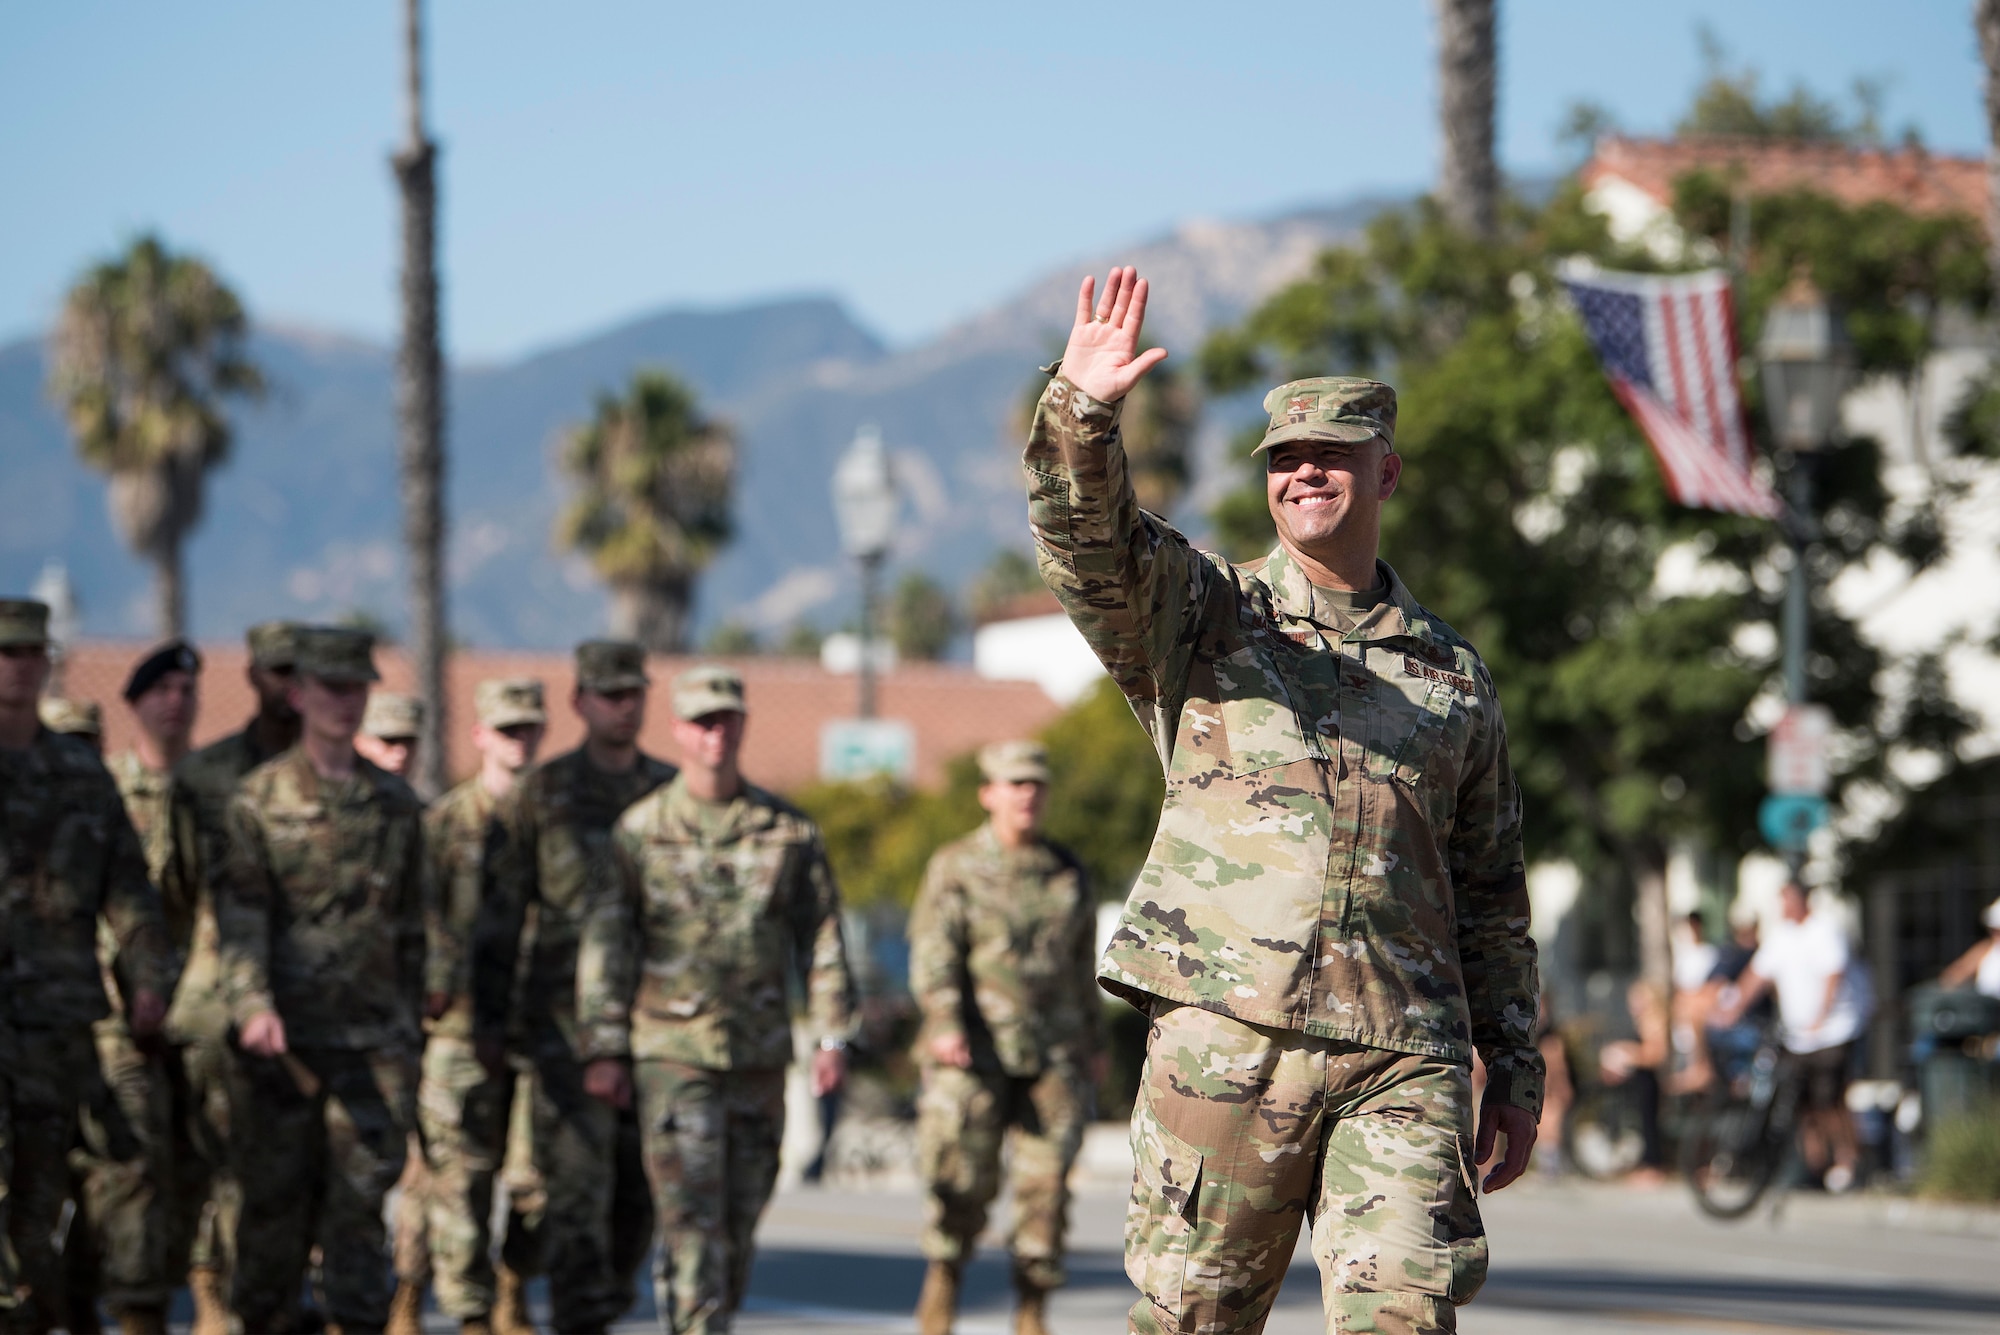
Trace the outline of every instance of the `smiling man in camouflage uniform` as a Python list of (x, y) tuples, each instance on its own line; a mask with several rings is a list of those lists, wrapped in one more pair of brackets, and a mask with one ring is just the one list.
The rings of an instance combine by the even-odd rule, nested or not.
[(534, 1066), (531, 1144), (547, 1195), (539, 1242), (555, 1326), (566, 1333), (602, 1330), (627, 1310), (652, 1233), (652, 1212), (641, 1160), (639, 1129), (630, 1109), (616, 1109), (586, 1093), (576, 1000), (577, 939), (589, 905), (588, 880), (608, 851), (612, 826), (625, 809), (672, 778), (676, 769), (638, 749), (648, 683), (643, 647), (625, 641), (589, 641), (577, 646), (574, 707), (585, 723), (585, 742), (527, 775), (495, 812), (496, 832), (474, 934), (473, 991), (475, 1040), (490, 1071), (500, 1072), (510, 1028), (518, 1022), (523, 1047)]
[(431, 903), (418, 800), (406, 784), (357, 756), (352, 745), (375, 673), (369, 633), (333, 626), (300, 631), (293, 699), (303, 724), (299, 743), (243, 779), (229, 809), (229, 855), (213, 880), (221, 972), (240, 1050), (239, 1124), (231, 1146), (242, 1193), (232, 1305), (246, 1332), (299, 1329), (301, 1285), (314, 1244), (321, 1248), (319, 1279), (329, 1323), (344, 1330), (381, 1330), (390, 1310), (383, 1200), (401, 1172), (414, 1120), (426, 915)]
[(16, 1025), (11, 1067), (14, 1142), (9, 1227), (28, 1299), (8, 1315), (9, 1329), (38, 1331), (96, 1323), (94, 1312), (66, 1312), (65, 1277), (55, 1238), (71, 1188), (68, 1155), (76, 1135), (78, 1113), (99, 1083), (93, 1025), (112, 1013), (99, 958), (100, 929), (124, 967), (129, 1031), (141, 1043), (157, 1035), (164, 1019), (173, 966), (158, 895), (148, 878), (143, 852), (113, 780), (94, 749), (81, 739), (56, 734), (40, 724), (36, 699), (49, 671), (46, 605), (28, 600), (0, 599), (0, 888), (11, 922), (14, 967), (0, 983)]
[(795, 983), (804, 998), (814, 1038), (812, 1094), (827, 1095), (843, 1080), (853, 997), (842, 937), (839, 896), (817, 826), (795, 808), (743, 780), (737, 763), (746, 719), (743, 681), (731, 668), (699, 666), (674, 682), (675, 740), (684, 765), (676, 779), (633, 806), (616, 824), (609, 875), (598, 884), (577, 965), (579, 1037), (594, 1094), (617, 1106), (633, 1101), (632, 1060), (659, 1233), (654, 1290), (663, 1328), (682, 1335), (726, 1332), (747, 1288), (755, 1227), (776, 1183), (785, 1112), (785, 1070), (793, 1054), (790, 991)]
[(1094, 1084), (1102, 1075), (1102, 998), (1095, 984), (1095, 903), (1079, 860), (1040, 833), (1050, 776), (1045, 749), (1033, 741), (989, 744), (978, 755), (987, 823), (932, 855), (910, 921), (910, 989), (924, 1018), (914, 1050), (923, 1079), (918, 1104), (919, 1158), (928, 1193), (922, 1251), (931, 1260), (916, 1316), (920, 1335), (949, 1335), (962, 1276), (1001, 1184), (1002, 1153), (1011, 1132), (1012, 1227), (1008, 1241), (1017, 1293), (1016, 1335), (1045, 1335), (1045, 1296), (1064, 1282), (1063, 1253), (1069, 1202), (1067, 1180), (1089, 1118)]
[[(1115, 270), (1094, 310), (1086, 278), (1065, 355), (1036, 412), (1025, 459), (1040, 569), (1153, 738), (1168, 784), (1156, 839), (1099, 972), (1105, 985), (1152, 1016), (1147, 1063), (1132, 1130), (1137, 1169), (1127, 1235), (1127, 1270), (1144, 1295), (1129, 1313), (1135, 1332), (1259, 1330), (1308, 1214), (1330, 1331), (1447, 1332), (1483, 1280), (1487, 1258), (1473, 1175), (1504, 1135), (1507, 1154), (1484, 1185), (1495, 1190), (1519, 1176), (1533, 1143), (1543, 1075), (1533, 1033), (1538, 987), (1521, 851), (1519, 801), (1492, 679), (1472, 646), (1419, 604), (1378, 555), (1380, 509), (1399, 481), (1394, 390), (1374, 381), (1335, 377), (1291, 383), (1267, 396), (1266, 486), (1279, 544), (1265, 560), (1238, 567), (1201, 551), (1136, 504), (1118, 431), (1119, 401), (1166, 352), (1138, 352), (1147, 288), (1132, 269)], [(1476, 1048), (1490, 1073), (1474, 1142), (1469, 1065)]]

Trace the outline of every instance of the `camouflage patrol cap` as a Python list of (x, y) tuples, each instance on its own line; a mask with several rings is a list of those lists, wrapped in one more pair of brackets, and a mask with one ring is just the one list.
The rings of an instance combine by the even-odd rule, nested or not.
[(295, 667), (299, 632), (304, 628), (299, 623), (287, 621), (267, 621), (250, 627), (246, 634), (246, 641), (252, 666), (267, 670), (281, 671)]
[(368, 631), (347, 627), (325, 626), (304, 626), (297, 629), (294, 667), (299, 673), (312, 676), (329, 683), (373, 682), (381, 679), (371, 659), (375, 636)]
[(420, 734), (424, 716), (424, 705), (419, 699), (403, 693), (378, 691), (370, 695), (360, 729), (361, 734), (384, 740), (412, 739)]
[(1351, 377), (1322, 377), (1290, 382), (1271, 391), (1264, 399), (1264, 409), (1269, 415), (1268, 429), (1253, 454), (1284, 442), (1309, 439), (1355, 443), (1379, 436), (1393, 449), (1397, 409), (1395, 389), (1378, 381)]
[(741, 674), (734, 669), (720, 665), (699, 665), (678, 675), (672, 685), (672, 708), (678, 717), (691, 720), (722, 712), (746, 712), (745, 689)]
[(102, 712), (99, 704), (92, 701), (82, 701), (46, 695), (38, 703), (38, 714), (41, 724), (51, 731), (61, 734), (102, 737)]
[(482, 725), (497, 729), (526, 724), (545, 724), (547, 720), (542, 681), (533, 678), (486, 679), (476, 684), (474, 702), (476, 719)]
[(1027, 782), (1048, 783), (1050, 779), (1046, 748), (1040, 743), (1028, 740), (1008, 740), (988, 744), (978, 752), (978, 765), (985, 782), (1023, 783)]
[(49, 644), (48, 627), (50, 608), (44, 603), (30, 599), (0, 598), (0, 647), (45, 647)]
[(646, 687), (650, 681), (645, 672), (645, 650), (641, 645), (628, 641), (592, 640), (580, 643), (575, 651), (577, 685), (582, 689), (605, 693)]

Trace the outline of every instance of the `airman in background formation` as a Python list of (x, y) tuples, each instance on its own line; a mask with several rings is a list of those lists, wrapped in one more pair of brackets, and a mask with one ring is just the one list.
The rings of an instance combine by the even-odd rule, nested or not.
[(578, 939), (588, 907), (591, 869), (605, 865), (612, 826), (629, 806), (673, 778), (675, 767), (642, 753), (636, 745), (646, 706), (645, 653), (639, 644), (618, 641), (590, 641), (577, 646), (573, 706), (585, 724), (585, 742), (527, 775), (498, 806), (473, 943), (473, 1033), (482, 1062), (498, 1076), (511, 1031), (518, 1020), (521, 1046), (534, 1065), (531, 1142), (546, 1196), (538, 1250), (549, 1281), (553, 1324), (564, 1333), (601, 1331), (630, 1307), (635, 1277), (651, 1241), (652, 1219), (634, 1115), (586, 1094), (576, 1008)]
[[(1372, 380), (1332, 377), (1281, 385), (1264, 400), (1270, 423), (1260, 445), (1278, 544), (1264, 560), (1239, 567), (1198, 549), (1135, 501), (1119, 430), (1120, 400), (1166, 352), (1138, 350), (1148, 286), (1128, 268), (1115, 270), (1095, 308), (1086, 278), (1066, 352), (1035, 413), (1024, 461), (1039, 568), (1154, 740), (1167, 780), (1159, 832), (1099, 971), (1105, 986), (1148, 1013), (1152, 1032), (1132, 1133), (1137, 1169), (1126, 1240), (1127, 1271), (1143, 1293), (1128, 1317), (1134, 1332), (1256, 1330), (1264, 1323), (1303, 1218), (1310, 1216), (1329, 1329), (1448, 1333), (1486, 1274), (1486, 1244), (1472, 1172), (1506, 1143), (1486, 1190), (1518, 1178), (1533, 1146), (1544, 1078), (1534, 1033), (1539, 987), (1522, 858), (1520, 803), (1493, 681), (1472, 645), (1423, 607), (1378, 555), (1381, 509), (1400, 479), (1394, 389)], [(1476, 1048), (1489, 1074), (1475, 1140), (1469, 1063)]]
[(503, 1292), (489, 1252), (494, 1182), (502, 1164), (517, 1081), (511, 1065), (491, 1073), (475, 1053), (471, 975), (471, 939), (487, 884), (485, 873), (492, 816), (534, 760), (547, 725), (542, 682), (531, 679), (482, 680), (475, 689), (473, 740), (481, 761), (477, 773), (441, 797), (425, 814), (426, 849), (438, 901), (429, 932), (425, 988), (434, 997), (418, 1098), (424, 1169), (406, 1184), (397, 1212), (396, 1267), (399, 1279), (388, 1335), (415, 1335), (420, 1329), (424, 1287), (434, 1285), (439, 1308), (472, 1335), (490, 1330), (509, 1335), (529, 1330), (521, 1277), (534, 1270), (525, 1221), (516, 1212), (502, 1246)]
[(81, 701), (59, 696), (45, 696), (39, 702), (37, 711), (40, 722), (51, 732), (78, 738), (101, 755), (103, 747), (101, 706), (93, 701)]
[(747, 713), (742, 678), (732, 668), (709, 666), (685, 671), (673, 685), (674, 737), (684, 765), (677, 777), (631, 806), (617, 822), (607, 876), (597, 883), (576, 969), (577, 1033), (591, 1092), (615, 1107), (637, 1101), (660, 1235), (653, 1279), (662, 1326), (680, 1335), (726, 1332), (747, 1286), (756, 1224), (776, 1184), (785, 1110), (785, 1070), (793, 1055), (790, 986), (799, 984), (814, 1038), (812, 1093), (824, 1095), (842, 1082), (854, 1000), (842, 935), (839, 897), (817, 825), (788, 803), (743, 781), (738, 763)]
[[(122, 964), (100, 931), (99, 950), (114, 1013), (94, 1025), (101, 1077), (108, 1097), (84, 1111), (81, 1158), (85, 1165), (64, 1259), (73, 1293), (73, 1317), (92, 1295), (102, 1299), (127, 1332), (163, 1330), (167, 1303), (186, 1271), (186, 1240), (191, 1230), (180, 1188), (183, 1175), (198, 1179), (198, 1164), (181, 1164), (177, 1111), (184, 1086), (173, 1049), (156, 1038), (143, 1047), (133, 1039), (120, 999), (129, 989)], [(109, 767), (142, 846), (150, 879), (162, 893), (168, 935), (178, 946), (177, 914), (184, 883), (171, 827), (171, 770), (187, 755), (198, 708), (199, 656), (191, 646), (176, 640), (151, 651), (132, 671), (121, 693), (138, 726), (134, 746), (109, 760)]]
[[(106, 932), (120, 968), (126, 1018), (135, 1041), (148, 1042), (161, 1030), (174, 969), (158, 894), (148, 878), (143, 852), (110, 774), (92, 746), (41, 726), (36, 702), (49, 670), (46, 604), (28, 600), (0, 599), (0, 890), (11, 928), (13, 963), (8, 990), (15, 1025), (11, 1097), (13, 1152), (8, 1227), (26, 1293), (7, 1318), (11, 1329), (38, 1332), (71, 1325), (63, 1263), (57, 1249), (64, 1204), (72, 1193), (68, 1158), (81, 1109), (101, 1089), (93, 1025), (113, 1013), (99, 960), (99, 931)], [(73, 1316), (94, 1325), (94, 1311)]]
[(303, 723), (299, 743), (242, 780), (229, 811), (230, 852), (213, 880), (222, 976), (241, 1051), (243, 1121), (258, 1133), (235, 1137), (234, 1152), (242, 1198), (232, 1307), (248, 1331), (297, 1330), (301, 1287), (314, 1244), (320, 1247), (319, 1284), (327, 1320), (343, 1330), (380, 1330), (389, 1316), (383, 1202), (402, 1169), (414, 1118), (427, 910), (431, 901), (419, 803), (405, 783), (358, 756), (353, 747), (374, 672), (371, 635), (359, 630), (315, 626), (299, 631), (293, 701)]
[(166, 1027), (185, 1083), (179, 1189), (187, 1198), (192, 1233), (187, 1239), (188, 1282), (195, 1308), (194, 1335), (227, 1335), (240, 1193), (231, 1153), (232, 1101), (241, 1091), (232, 1025), (220, 973), (220, 943), (212, 881), (228, 854), (228, 808), (241, 778), (294, 745), (299, 735), (298, 715), (291, 702), (299, 624), (266, 621), (246, 633), (246, 677), (258, 701), (258, 712), (238, 731), (190, 755), (175, 768), (170, 799), (175, 857), (181, 884), (169, 908), (169, 927), (186, 963), (174, 993)]
[(1045, 750), (1035, 742), (990, 744), (979, 753), (985, 825), (933, 854), (909, 924), (910, 988), (923, 1019), (915, 1050), (923, 1082), (918, 1104), (919, 1159), (927, 1191), (923, 1252), (930, 1262), (917, 1314), (920, 1335), (949, 1335), (962, 1276), (1001, 1184), (1002, 1151), (1011, 1130), (1013, 1220), (1009, 1241), (1017, 1298), (1017, 1335), (1045, 1335), (1045, 1295), (1062, 1284), (1069, 1174), (1092, 1114), (1094, 1085), (1103, 1076), (1101, 994), (1096, 986), (1095, 905), (1078, 859), (1040, 834), (1050, 775)]
[(356, 752), (382, 770), (408, 781), (413, 770), (424, 717), (423, 702), (412, 696), (396, 692), (376, 691), (370, 694), (366, 711), (354, 744)]

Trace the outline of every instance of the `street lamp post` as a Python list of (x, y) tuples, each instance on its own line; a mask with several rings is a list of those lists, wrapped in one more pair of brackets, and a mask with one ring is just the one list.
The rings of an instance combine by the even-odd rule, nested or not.
[(1788, 454), (1787, 500), (1791, 513), (1788, 531), (1793, 556), (1783, 616), (1783, 669), (1788, 704), (1804, 704), (1806, 697), (1805, 662), (1808, 634), (1807, 549), (1817, 530), (1813, 509), (1813, 483), (1818, 461), (1837, 429), (1840, 403), (1849, 379), (1851, 360), (1842, 321), (1802, 269), (1768, 311), (1758, 349), (1765, 399), (1774, 438)]
[(876, 674), (873, 641), (881, 569), (895, 534), (899, 497), (879, 430), (870, 423), (859, 428), (852, 443), (835, 468), (832, 487), (835, 512), (844, 551), (860, 563), (862, 578), (862, 601), (859, 637), (859, 717), (867, 720), (876, 716)]
[(1771, 793), (1759, 818), (1768, 838), (1785, 853), (1791, 874), (1796, 878), (1804, 862), (1808, 836), (1825, 821), (1828, 778), (1825, 749), (1833, 721), (1824, 707), (1808, 705), (1806, 663), (1809, 633), (1809, 547), (1817, 535), (1813, 488), (1818, 462), (1838, 431), (1840, 402), (1849, 382), (1852, 359), (1840, 316), (1801, 269), (1770, 308), (1758, 346), (1762, 383), (1773, 436), (1786, 458), (1787, 534), (1793, 557), (1782, 616), (1782, 662), (1787, 710), (1771, 739)]

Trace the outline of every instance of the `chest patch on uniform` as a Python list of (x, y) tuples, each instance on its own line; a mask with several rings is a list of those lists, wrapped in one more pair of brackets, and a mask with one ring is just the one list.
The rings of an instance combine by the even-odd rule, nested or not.
[(1405, 656), (1404, 670), (1412, 675), (1443, 683), (1467, 694), (1476, 694), (1475, 683), (1470, 677), (1428, 665), (1411, 656)]

